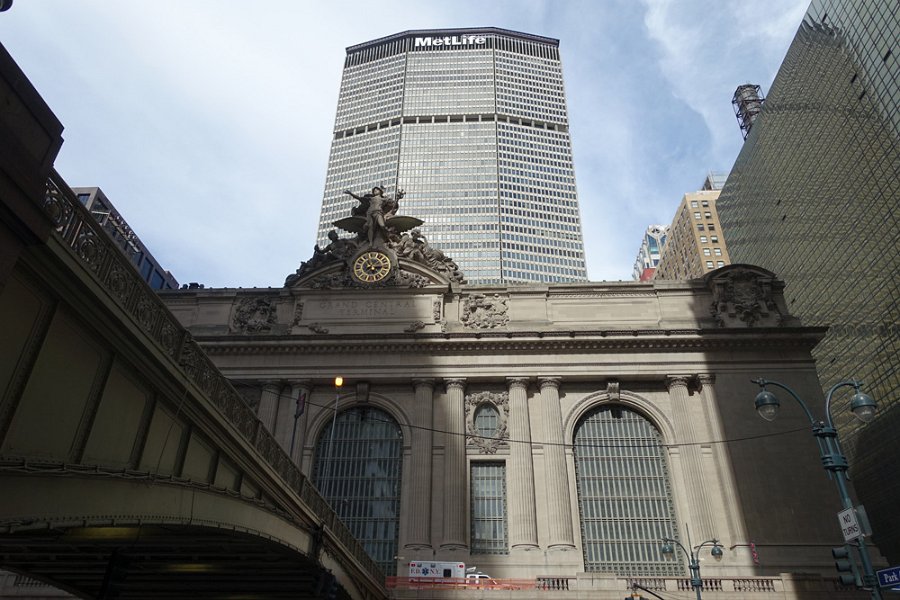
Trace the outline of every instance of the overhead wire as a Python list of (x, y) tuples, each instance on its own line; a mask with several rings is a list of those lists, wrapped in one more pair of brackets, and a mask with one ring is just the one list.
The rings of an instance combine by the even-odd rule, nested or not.
[[(505, 438), (501, 440), (506, 443), (523, 443), (542, 446), (560, 446), (573, 449), (578, 447), (587, 448), (618, 448), (622, 449), (633, 448), (682, 448), (696, 446), (706, 446), (735, 443), (782, 436), (809, 430), (808, 426), (798, 428), (720, 440), (713, 440), (693, 442), (646, 444), (629, 443), (625, 444), (612, 444), (603, 442), (579, 443), (553, 442)], [(466, 432), (462, 433), (413, 424), (405, 424), (407, 428), (427, 431), (439, 434), (477, 438), (494, 441), (497, 437), (476, 435)], [(305, 406), (312, 406), (330, 411), (334, 410), (330, 402), (326, 405), (313, 402), (307, 397), (305, 401)], [(232, 381), (232, 385), (255, 389), (254, 385)], [(278, 392), (275, 396), (280, 399), (285, 398), (296, 401), (291, 395)], [(397, 422), (369, 417), (372, 421), (390, 424), (394, 424)]]

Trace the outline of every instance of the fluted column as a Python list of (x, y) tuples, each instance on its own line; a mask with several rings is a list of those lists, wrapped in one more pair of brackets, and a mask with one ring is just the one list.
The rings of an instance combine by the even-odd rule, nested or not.
[[(737, 486), (729, 455), (728, 444), (720, 443), (715, 446), (714, 459), (718, 476), (721, 483), (722, 491), (721, 498), (730, 531), (731, 540), (737, 544), (748, 540), (742, 517), (742, 512), (739, 498), (737, 492)], [(710, 441), (721, 442), (725, 439), (720, 413), (714, 390), (715, 377), (710, 374), (699, 374), (698, 381), (701, 387), (701, 395), (704, 409), (709, 427)]]
[(409, 525), (408, 540), (405, 547), (412, 548), (431, 548), (432, 459), (433, 439), (433, 399), (434, 379), (419, 378), (412, 381), (415, 391), (415, 402), (412, 415), (413, 421), (411, 452), (410, 507), (408, 521)]
[(466, 519), (465, 513), (467, 481), (465, 447), (465, 421), (464, 402), (465, 378), (446, 379), (447, 398), (445, 404), (445, 423), (446, 421), (444, 468), (445, 482), (443, 504), (443, 532), (441, 548), (467, 548)]
[(304, 434), (306, 430), (307, 414), (307, 405), (312, 392), (312, 381), (307, 379), (289, 381), (290, 386), (290, 396), (288, 403), (291, 410), (289, 415), (290, 425), (285, 447), (294, 463), (301, 466), (303, 444), (305, 443)]
[(692, 414), (688, 388), (689, 376), (678, 375), (667, 377), (667, 383), (672, 403), (674, 422), (681, 461), (684, 481), (689, 502), (690, 526), (696, 533), (697, 539), (704, 540), (710, 539), (716, 535), (712, 525), (712, 509), (708, 497), (711, 490), (706, 484), (703, 474), (700, 447), (695, 443), (700, 441)]
[(527, 399), (528, 378), (507, 378), (509, 397), (509, 423), (510, 451), (507, 501), (508, 505), (508, 513), (509, 539), (511, 548), (525, 549), (538, 546), (534, 473), (529, 414)]
[(274, 434), (274, 430), (278, 405), (278, 398), (281, 387), (281, 382), (274, 380), (263, 381), (263, 387), (258, 410), (258, 416), (268, 431)]
[(544, 429), (544, 454), (549, 533), (549, 547), (560, 546), (574, 546), (574, 536), (565, 450), (561, 408), (559, 398), (560, 377), (541, 377), (539, 380), (541, 393), (540, 414)]

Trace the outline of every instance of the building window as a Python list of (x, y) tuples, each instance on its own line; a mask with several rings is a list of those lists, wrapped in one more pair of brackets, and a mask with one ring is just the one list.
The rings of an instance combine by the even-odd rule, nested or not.
[(724, 261), (720, 261), (722, 260), (718, 261), (717, 262), (717, 267), (723, 267), (724, 265)]
[(698, 206), (698, 202), (696, 201), (691, 201), (691, 207), (693, 208), (697, 208)]
[(613, 572), (620, 576), (662, 576), (683, 574), (683, 562), (665, 560), (660, 551), (660, 538), (678, 538), (667, 462), (660, 433), (651, 422), (635, 411), (620, 405), (605, 405), (589, 413), (576, 427), (574, 441), (575, 463), (585, 569), (589, 572)]
[(704, 224), (700, 223), (696, 225), (698, 226), (697, 227), (698, 231), (704, 231)]
[(703, 248), (703, 254), (706, 256), (710, 256), (711, 254), (711, 252), (709, 248)]
[(710, 237), (712, 243), (718, 243), (718, 237), (714, 235), (715, 236), (711, 236), (711, 239)]
[(506, 487), (505, 464), (501, 462), (472, 462), (471, 467), (471, 550), (472, 554), (508, 554), (507, 532)]
[(711, 223), (709, 223), (707, 224), (709, 232), (710, 231), (715, 231), (715, 225)]
[(318, 490), (385, 574), (395, 575), (399, 525), (402, 453), (402, 435), (396, 421), (384, 411), (369, 407), (357, 407), (338, 413), (334, 426), (334, 437), (331, 439), (331, 423), (324, 429), (317, 442), (313, 475), (313, 480)]
[(708, 219), (712, 218), (711, 212), (708, 212), (708, 211), (704, 213), (704, 216)]
[(703, 207), (707, 207), (709, 206), (709, 202), (707, 201), (702, 201), (702, 205)]
[(694, 212), (694, 218), (698, 220), (701, 218), (701, 213), (699, 212)]
[(703, 235), (704, 236), (700, 236), (700, 242), (703, 243), (707, 243), (707, 236)]
[(720, 256), (722, 255), (722, 251), (721, 248), (714, 248), (714, 253), (716, 256)]
[(495, 407), (488, 403), (483, 403), (476, 409), (474, 417), (474, 422), (476, 433), (483, 438), (492, 438), (496, 437), (500, 424), (500, 417), (499, 413)]
[(713, 262), (711, 261), (706, 261), (706, 268), (711, 269), (713, 268)]

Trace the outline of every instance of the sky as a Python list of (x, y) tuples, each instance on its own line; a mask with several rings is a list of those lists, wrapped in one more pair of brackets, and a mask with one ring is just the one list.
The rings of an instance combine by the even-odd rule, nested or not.
[(708, 171), (729, 171), (743, 143), (730, 100), (737, 85), (755, 82), (767, 92), (808, 5), (808, 0), (469, 0), (300, 1), (286, 0), (156, 0), (149, 2), (114, 0), (15, 0), (11, 9), (0, 14), (0, 40), (66, 128), (55, 168), (71, 187), (99, 186), (162, 265), (181, 283), (198, 282), (210, 287), (281, 287), (286, 276), (312, 255), (346, 47), (409, 29), (464, 27), (498, 27), (560, 39), (589, 280), (598, 281), (630, 280), (643, 232), (650, 224), (669, 224), (684, 193), (698, 190)]

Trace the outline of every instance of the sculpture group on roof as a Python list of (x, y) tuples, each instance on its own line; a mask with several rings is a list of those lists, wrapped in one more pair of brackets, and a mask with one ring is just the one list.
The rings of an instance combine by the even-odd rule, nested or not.
[[(339, 262), (347, 262), (363, 249), (378, 249), (391, 251), (399, 258), (425, 265), (451, 281), (465, 283), (464, 278), (457, 264), (439, 249), (432, 246), (418, 228), (424, 222), (414, 217), (398, 215), (399, 201), (405, 195), (401, 189), (392, 197), (387, 195), (382, 187), (376, 185), (370, 192), (358, 195), (349, 190), (343, 192), (360, 202), (352, 208), (350, 216), (337, 220), (333, 224), (337, 229), (332, 229), (327, 235), (330, 242), (324, 247), (315, 245), (312, 257), (301, 264), (297, 271), (286, 278), (285, 287), (290, 286), (310, 275), (321, 268)], [(356, 235), (350, 237), (339, 237), (338, 229)]]

